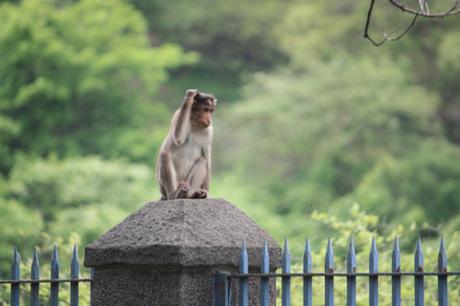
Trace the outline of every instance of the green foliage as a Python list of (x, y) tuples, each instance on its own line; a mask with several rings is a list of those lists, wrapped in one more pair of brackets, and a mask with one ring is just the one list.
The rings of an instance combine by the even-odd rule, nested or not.
[(366, 210), (374, 212), (387, 218), (405, 224), (409, 224), (413, 221), (423, 222), (427, 221), (431, 224), (439, 224), (458, 214), (460, 207), (460, 166), (457, 162), (460, 158), (460, 152), (446, 143), (438, 143), (434, 144), (428, 144), (404, 159), (396, 160), (391, 158), (383, 159), (370, 170), (350, 197), (364, 204)]
[[(393, 235), (402, 235), (403, 268), (411, 271), (413, 244), (418, 235), (423, 235), (427, 270), (434, 270), (438, 241), (433, 237), (443, 233), (447, 240), (451, 269), (458, 269), (460, 262), (458, 246), (460, 223), (459, 112), (458, 18), (418, 22), (409, 34), (398, 42), (375, 49), (361, 36), (368, 2), (344, 1), (340, 2), (260, 0), (252, 1), (152, 1), (136, 0), (80, 1), (0, 1), (0, 174), (0, 274), (7, 275), (13, 246), (18, 245), (25, 259), (24, 275), (28, 275), (32, 246), (39, 246), (45, 277), (48, 272), (52, 244), (57, 243), (67, 268), (72, 244), (86, 245), (149, 200), (159, 198), (152, 172), (155, 155), (169, 127), (172, 110), (178, 107), (185, 89), (198, 88), (215, 93), (220, 101), (215, 116), (215, 136), (211, 195), (223, 197), (235, 204), (280, 241), (289, 236), (294, 260), (299, 270), (305, 236), (310, 237), (314, 248), (315, 270), (321, 271), (326, 238), (333, 237), (338, 270), (343, 270), (348, 238), (354, 236), (357, 246), (359, 270), (365, 271), (371, 236), (378, 236), (382, 272), (388, 269)], [(389, 32), (408, 20), (380, 1), (372, 33), (381, 36), (380, 28)], [(361, 280), (358, 284), (359, 304), (364, 305), (367, 299), (367, 284)], [(345, 282), (337, 281), (337, 304), (344, 304)], [(411, 281), (403, 286), (404, 304), (412, 304)], [(322, 304), (322, 281), (315, 285), (315, 304)], [(382, 303), (388, 303), (388, 282), (381, 281)], [(457, 279), (452, 279), (451, 302), (459, 295)], [(8, 299), (6, 287), (0, 287), (0, 304)], [(436, 287), (427, 280), (431, 297)], [(292, 283), (299, 293), (300, 281)], [(42, 304), (48, 303), (44, 288)]]
[[(389, 155), (398, 159), (409, 155), (419, 148), (421, 142), (439, 137), (441, 129), (435, 118), (437, 100), (435, 96), (410, 81), (404, 70), (404, 61), (394, 66), (390, 60), (376, 61), (364, 58), (359, 60), (337, 59), (330, 63), (314, 65), (307, 73), (292, 73), (283, 71), (278, 73), (256, 75), (245, 89), (246, 100), (232, 108), (222, 127), (216, 127), (229, 132), (220, 138), (231, 143), (240, 143), (240, 146), (225, 147), (227, 154), (227, 163), (234, 164), (239, 161), (246, 177), (257, 178), (257, 184), (265, 184), (269, 190), (274, 190), (271, 202), (284, 212), (294, 209), (308, 211), (317, 206), (326, 208), (332, 200), (353, 191), (367, 172), (381, 159)], [(266, 166), (270, 164), (270, 174), (266, 173)], [(245, 129), (236, 129), (244, 124)]]
[(39, 211), (29, 209), (17, 201), (0, 198), (0, 272), (8, 271), (12, 256), (14, 247), (18, 247), (29, 250), (40, 241), (40, 233), (44, 228), (44, 224)]
[[(333, 233), (332, 240), (335, 257), (335, 272), (346, 272), (346, 259), (349, 240), (352, 236), (355, 244), (357, 263), (357, 272), (368, 272), (368, 261), (372, 237), (376, 237), (379, 261), (379, 271), (386, 272), (391, 271), (392, 246), (395, 235), (399, 235), (402, 239), (401, 244), (408, 246), (402, 251), (401, 262), (401, 271), (414, 271), (413, 251), (415, 244), (415, 239), (407, 239), (415, 234), (414, 229), (406, 228), (402, 226), (395, 227), (388, 236), (376, 236), (376, 229), (379, 222), (378, 216), (364, 213), (356, 203), (348, 210), (347, 214), (332, 217), (328, 214), (315, 212), (311, 216), (312, 221), (317, 222), (323, 230)], [(439, 240), (423, 240), (423, 247), (425, 271), (437, 271), (437, 258), (439, 246)], [(449, 255), (449, 269), (458, 271), (460, 264), (460, 250), (457, 242), (460, 237), (460, 232), (456, 232), (447, 241), (446, 250)], [(324, 258), (326, 247), (326, 241), (312, 243), (313, 272), (324, 272)], [(379, 303), (386, 305), (391, 304), (391, 277), (379, 277)], [(426, 298), (426, 305), (437, 306), (437, 281), (436, 277), (425, 277), (425, 296), (431, 298)], [(402, 300), (402, 305), (414, 305), (413, 277), (403, 277), (401, 294)], [(346, 278), (337, 277), (334, 284), (335, 299), (336, 305), (346, 305)], [(357, 277), (357, 305), (368, 305), (368, 282), (366, 277)], [(292, 305), (302, 305), (302, 278), (293, 276), (291, 285), (292, 299)], [(319, 277), (314, 277), (313, 304), (320, 305), (324, 303), (324, 280)], [(460, 293), (459, 278), (456, 276), (449, 279), (449, 302), (458, 305), (458, 297)], [(295, 242), (292, 254), (294, 264), (292, 270), (294, 272), (303, 272), (301, 248), (297, 247)]]
[[(115, 157), (119, 151), (115, 140), (121, 138), (123, 142), (130, 142), (129, 130), (134, 128), (141, 134), (146, 125), (147, 114), (160, 117), (164, 116), (162, 104), (152, 101), (160, 83), (167, 78), (167, 70), (195, 60), (197, 56), (185, 53), (177, 45), (166, 45), (151, 49), (146, 35), (146, 24), (139, 13), (122, 1), (81, 1), (59, 8), (51, 1), (26, 0), (17, 5), (3, 4), (0, 8), (1, 27), (0, 32), (0, 80), (0, 130), (5, 130), (0, 150), (8, 159), (0, 165), (4, 172), (11, 163), (9, 154), (18, 152), (32, 152), (42, 156), (54, 152), (61, 156), (68, 155), (94, 153)], [(146, 153), (136, 149), (133, 154), (136, 159)]]
[(132, 0), (132, 2), (144, 12), (150, 24), (151, 30), (156, 35), (155, 40), (176, 43), (204, 54), (200, 66), (204, 66), (207, 70), (201, 70), (201, 74), (205, 76), (211, 72), (238, 74), (246, 70), (260, 69), (277, 63), (283, 60), (278, 43), (274, 38), (274, 29), (277, 25), (277, 21), (281, 18), (280, 10), (285, 6), (282, 2), (275, 0), (257, 0), (248, 2), (239, 0), (223, 1), (202, 0), (191, 2), (184, 0), (177, 0), (172, 3), (159, 0), (154, 1), (146, 0)]
[[(3, 246), (0, 255), (2, 260), (10, 257), (12, 246), (16, 244), (29, 249), (35, 244), (44, 246), (44, 241), (40, 233), (45, 232), (50, 239), (67, 238), (76, 232), (81, 238), (81, 245), (83, 246), (96, 239), (104, 232), (122, 220), (131, 212), (149, 200), (158, 196), (158, 192), (153, 193), (154, 181), (150, 169), (143, 165), (138, 165), (117, 161), (108, 161), (95, 157), (87, 157), (62, 160), (52, 159), (23, 160), (13, 168), (9, 179), (5, 183), (3, 195), (0, 199), (0, 228), (2, 232), (0, 239)], [(6, 266), (2, 266), (4, 272)]]

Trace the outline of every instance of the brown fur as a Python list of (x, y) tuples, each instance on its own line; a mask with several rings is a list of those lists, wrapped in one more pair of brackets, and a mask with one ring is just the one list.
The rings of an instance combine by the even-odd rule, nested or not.
[(206, 198), (209, 190), (211, 162), (212, 127), (212, 115), (217, 101), (213, 95), (199, 92), (195, 90), (187, 90), (182, 107), (176, 111), (171, 122), (170, 130), (161, 147), (157, 162), (157, 179), (159, 183), (163, 201), (164, 200), (183, 198)]

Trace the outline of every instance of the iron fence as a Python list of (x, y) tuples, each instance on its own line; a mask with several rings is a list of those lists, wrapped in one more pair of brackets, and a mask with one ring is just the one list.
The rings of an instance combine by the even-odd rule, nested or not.
[(79, 283), (92, 283), (92, 278), (80, 278), (80, 265), (78, 259), (77, 247), (74, 245), (70, 268), (70, 278), (60, 278), (60, 269), (58, 251), (57, 247), (54, 247), (51, 261), (50, 276), (48, 279), (40, 278), (40, 266), (38, 253), (36, 249), (34, 251), (31, 267), (30, 279), (21, 279), (21, 272), (20, 268), (21, 262), (21, 255), (16, 247), (14, 251), (11, 267), (11, 277), (7, 280), (0, 280), (0, 285), (10, 285), (10, 306), (19, 306), (21, 297), (20, 291), (20, 287), (26, 285), (30, 285), (30, 306), (39, 306), (40, 303), (39, 294), (40, 285), (46, 283), (50, 285), (50, 295), (49, 297), (51, 306), (59, 306), (59, 298), (60, 284), (65, 283), (70, 283), (70, 306), (79, 306)]
[(303, 306), (312, 306), (313, 278), (318, 277), (324, 278), (325, 285), (324, 300), (324, 306), (334, 306), (334, 278), (345, 277), (347, 284), (347, 306), (356, 306), (356, 277), (368, 277), (369, 287), (369, 306), (379, 306), (379, 277), (391, 277), (392, 299), (391, 306), (401, 306), (401, 277), (414, 277), (414, 294), (415, 306), (421, 306), (425, 305), (424, 296), (424, 277), (437, 277), (438, 283), (437, 300), (439, 306), (448, 306), (448, 276), (460, 276), (460, 272), (448, 272), (447, 267), (448, 261), (443, 240), (441, 239), (438, 257), (437, 272), (424, 272), (424, 259), (420, 237), (417, 242), (414, 258), (414, 271), (406, 272), (401, 271), (401, 256), (398, 238), (395, 238), (392, 253), (391, 272), (378, 272), (378, 254), (375, 239), (372, 239), (371, 249), (369, 257), (369, 272), (358, 272), (354, 245), (353, 240), (350, 240), (346, 262), (347, 272), (335, 272), (333, 248), (329, 239), (325, 257), (325, 272), (312, 272), (312, 256), (309, 239), (306, 243), (303, 259), (303, 273), (291, 273), (291, 259), (287, 239), (285, 242), (282, 255), (282, 273), (270, 273), (268, 247), (266, 241), (262, 249), (261, 273), (248, 273), (248, 255), (246, 243), (244, 242), (240, 252), (239, 273), (216, 273), (214, 281), (214, 306), (228, 306), (233, 305), (230, 284), (232, 279), (238, 279), (239, 283), (238, 297), (240, 306), (249, 306), (249, 278), (259, 278), (260, 284), (260, 306), (270, 306), (270, 279), (281, 278), (281, 294), (282, 306), (291, 306), (291, 278), (298, 277), (303, 278)]

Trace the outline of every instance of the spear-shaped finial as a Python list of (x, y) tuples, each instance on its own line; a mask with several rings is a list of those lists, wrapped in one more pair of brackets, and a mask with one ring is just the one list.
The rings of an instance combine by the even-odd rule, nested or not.
[(328, 239), (326, 254), (325, 259), (325, 272), (332, 273), (334, 272), (334, 256), (331, 239)]
[(15, 247), (14, 250), (11, 268), (11, 279), (16, 280), (14, 279), (19, 279), (20, 275), (20, 269), (21, 257), (19, 251), (17, 247)]
[(58, 250), (56, 245), (54, 245), (51, 262), (51, 278), (54, 279), (59, 279), (59, 261)]
[(73, 250), (73, 254), (71, 262), (71, 278), (79, 278), (80, 269), (79, 265), (78, 256), (77, 246), (75, 245), (74, 244)]
[(401, 262), (400, 251), (399, 244), (399, 240), (397, 236), (395, 236), (393, 245), (392, 258), (392, 272), (400, 272), (401, 268), (400, 266)]
[(369, 272), (373, 273), (377, 273), (378, 271), (378, 253), (375, 238), (374, 236), (372, 239), (370, 255), (369, 256)]
[(269, 259), (268, 244), (266, 239), (264, 242), (264, 245), (262, 251), (262, 255), (261, 272), (264, 273), (269, 273)]
[(424, 258), (422, 248), (421, 238), (419, 237), (417, 241), (414, 259), (414, 268), (415, 272), (423, 272), (424, 268)]
[(304, 273), (307, 273), (312, 272), (312, 259), (311, 248), (309, 239), (307, 239), (306, 242), (304, 251), (303, 264), (303, 269)]
[(39, 261), (37, 249), (35, 248), (34, 248), (32, 264), (31, 269), (31, 279), (39, 279), (40, 275)]
[(347, 257), (347, 271), (348, 273), (352, 273), (356, 272), (356, 259), (355, 248), (353, 238), (351, 238), (349, 243), (349, 247)]
[(438, 256), (438, 272), (447, 272), (448, 259), (446, 253), (443, 237), (441, 237), (440, 246)]
[(289, 250), (288, 239), (286, 238), (285, 240), (282, 257), (282, 269), (283, 273), (289, 273), (291, 264), (290, 261), (291, 260)]

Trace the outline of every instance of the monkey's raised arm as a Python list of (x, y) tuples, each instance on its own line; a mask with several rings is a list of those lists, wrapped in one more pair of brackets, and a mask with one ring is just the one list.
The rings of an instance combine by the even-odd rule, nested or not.
[(176, 145), (181, 145), (185, 142), (191, 127), (191, 122), (190, 117), (193, 104), (194, 97), (197, 95), (198, 91), (189, 89), (186, 92), (183, 103), (181, 107), (176, 114), (173, 123), (173, 139)]

